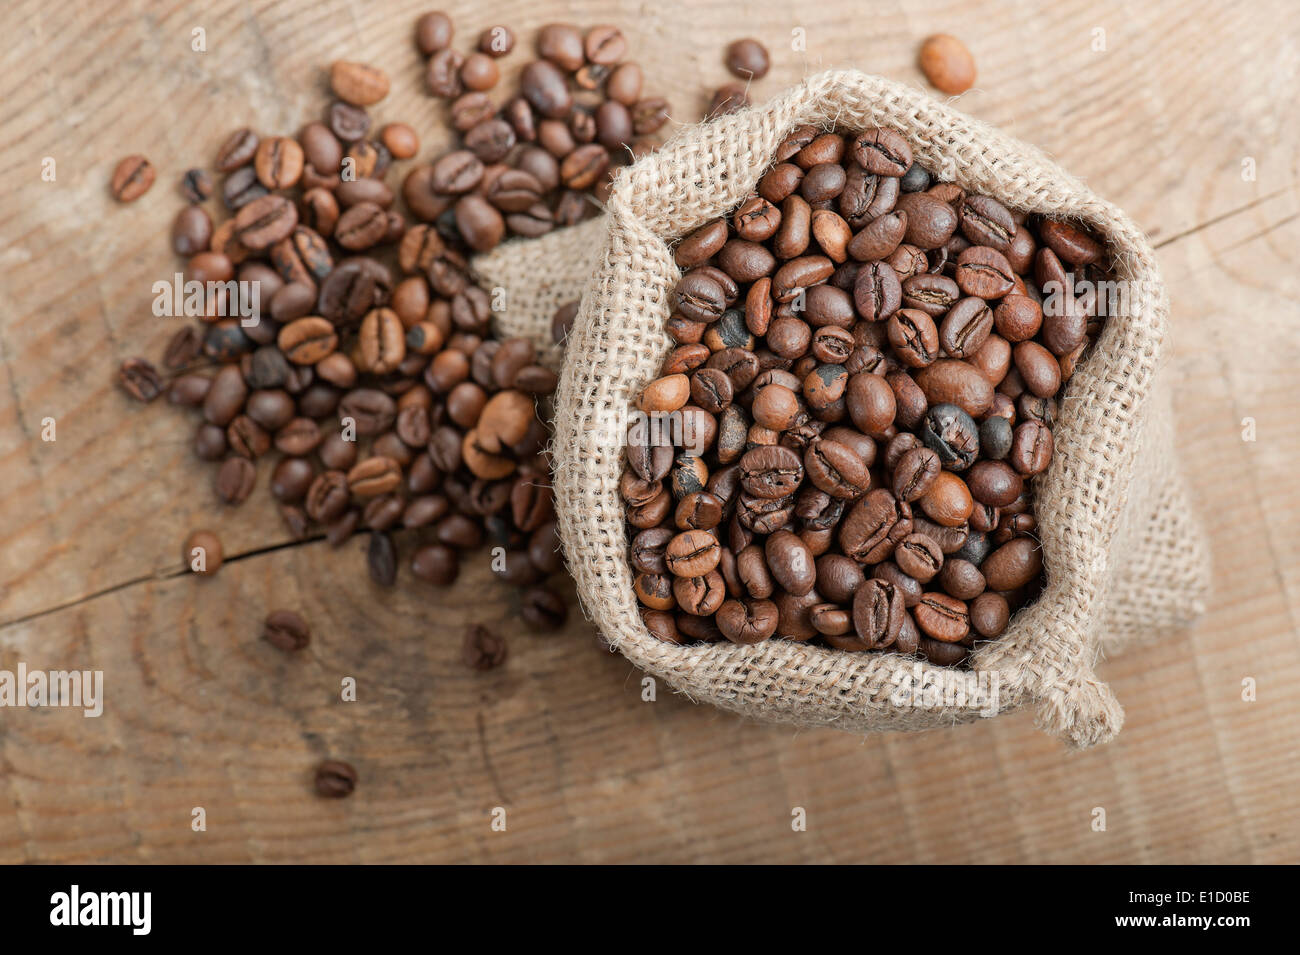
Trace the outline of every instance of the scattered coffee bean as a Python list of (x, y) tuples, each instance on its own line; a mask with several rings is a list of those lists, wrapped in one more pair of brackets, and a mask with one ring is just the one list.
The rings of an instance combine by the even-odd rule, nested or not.
[(139, 154), (126, 157), (119, 162), (113, 173), (111, 181), (111, 191), (115, 199), (124, 203), (134, 201), (142, 196), (153, 184), (156, 174), (155, 168), (147, 158)]
[(337, 760), (327, 760), (318, 766), (315, 776), (315, 785), (318, 793), (327, 798), (345, 798), (354, 792), (359, 778), (356, 769), (347, 763)]
[(945, 34), (937, 34), (929, 37), (922, 43), (919, 55), (919, 65), (929, 82), (940, 91), (950, 95), (958, 95), (970, 89), (975, 82), (975, 62), (970, 52), (960, 40)]
[(183, 559), (188, 569), (195, 574), (206, 576), (214, 575), (224, 563), (224, 548), (219, 538), (212, 531), (199, 530), (190, 534), (185, 543)]
[(310, 630), (307, 624), (298, 613), (287, 610), (275, 610), (268, 615), (265, 621), (262, 635), (265, 640), (278, 649), (287, 652), (294, 652), (304, 650), (310, 642)]
[(465, 630), (462, 648), (462, 659), (466, 666), (474, 670), (485, 671), (501, 666), (507, 657), (507, 646), (504, 639), (481, 625), (472, 625)]

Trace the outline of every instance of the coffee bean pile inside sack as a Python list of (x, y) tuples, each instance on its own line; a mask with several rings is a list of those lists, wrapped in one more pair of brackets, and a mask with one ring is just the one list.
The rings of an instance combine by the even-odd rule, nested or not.
[(668, 331), (678, 344), (638, 398), (628, 431), (628, 465), (619, 489), (626, 503), (634, 586), (649, 630), (665, 642), (819, 640), (841, 650), (917, 652), (940, 665), (960, 664), (976, 640), (996, 638), (1042, 586), (1042, 564), (1033, 515), (1032, 482), (1052, 460), (1054, 424), (1063, 387), (1102, 325), (1093, 284), (1107, 279), (1105, 249), (1095, 237), (1066, 222), (1021, 213), (933, 177), (913, 160), (910, 144), (890, 129), (831, 133), (809, 126), (790, 134), (752, 196), (728, 218), (710, 222), (681, 240), (674, 255), (685, 272), (674, 292)]

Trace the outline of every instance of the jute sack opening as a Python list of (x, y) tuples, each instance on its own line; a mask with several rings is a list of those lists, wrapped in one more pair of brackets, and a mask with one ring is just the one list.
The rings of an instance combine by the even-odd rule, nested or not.
[[(1202, 611), (1208, 564), (1174, 463), (1167, 396), (1158, 381), (1169, 307), (1153, 251), (1133, 222), (1038, 151), (909, 87), (855, 71), (821, 73), (768, 104), (687, 129), (618, 176), (604, 218), (529, 244), (513, 243), (475, 263), (482, 280), (507, 288), (513, 301), (500, 329), (548, 345), (551, 315), (585, 278), (582, 304), (564, 352), (554, 423), (555, 494), (561, 540), (584, 608), (613, 648), (697, 701), (775, 721), (858, 730), (918, 730), (967, 721), (1035, 703), (1042, 729), (1078, 747), (1109, 741), (1123, 725), (1123, 709), (1093, 671), (1103, 645), (1115, 649), (1176, 630)], [(1105, 237), (1114, 260), (1114, 273), (1131, 291), (1069, 383), (1055, 431), (1055, 454), (1048, 472), (1033, 482), (1047, 583), (1039, 599), (1018, 613), (1001, 638), (976, 648), (969, 668), (997, 681), (996, 707), (899, 705), (898, 687), (908, 685), (919, 659), (895, 653), (849, 653), (777, 639), (753, 645), (667, 645), (646, 632), (633, 591), (623, 505), (618, 494), (629, 409), (674, 344), (663, 328), (670, 313), (669, 294), (681, 274), (671, 257), (674, 242), (711, 219), (728, 214), (753, 192), (779, 142), (801, 123), (844, 131), (889, 126), (907, 137), (918, 163), (972, 192), (992, 195), (1011, 208), (1082, 221)]]

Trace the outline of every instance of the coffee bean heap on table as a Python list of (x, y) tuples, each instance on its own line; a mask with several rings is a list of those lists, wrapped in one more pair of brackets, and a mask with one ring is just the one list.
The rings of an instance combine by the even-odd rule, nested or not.
[[(819, 639), (840, 650), (917, 652), (943, 666), (961, 663), (976, 640), (1000, 636), (1013, 612), (1038, 594), (1042, 567), (1030, 486), (1051, 460), (1059, 395), (1100, 326), (1095, 301), (1066, 279), (1104, 280), (1105, 252), (1100, 242), (1071, 224), (1009, 210), (997, 201), (930, 178), (903, 137), (885, 128), (841, 135), (806, 126), (788, 136), (756, 191), (730, 218), (712, 221), (682, 239), (674, 255), (685, 272), (676, 288), (667, 329), (678, 345), (639, 396), (628, 434), (628, 466), (619, 488), (626, 503), (634, 586), (649, 631), (667, 642)], [(1043, 291), (1069, 288), (1058, 308)]]
[(449, 215), (464, 242), (474, 251), (486, 251), (510, 235), (537, 237), (559, 226), (573, 225), (598, 211), (588, 194), (603, 202), (616, 169), (650, 150), (645, 138), (659, 131), (669, 119), (667, 100), (643, 93), (643, 73), (636, 63), (624, 60), (628, 43), (619, 28), (601, 25), (583, 31), (571, 24), (548, 24), (538, 32), (535, 58), (522, 69), (518, 93), (499, 106), (488, 94), (500, 79), (496, 59), (514, 49), (514, 35), (507, 26), (490, 27), (481, 34), (473, 51), (463, 55), (453, 45), (454, 29), (447, 15), (434, 12), (421, 17), (416, 26), (416, 44), (427, 58), (425, 81), (431, 94), (449, 100), (450, 123), (462, 134), (462, 147), (407, 175), (403, 188), (404, 199), (417, 216), (431, 222)]
[[(566, 601), (543, 583), (561, 570), (543, 425), (556, 380), (525, 339), (496, 340), (489, 329), (491, 296), (473, 282), (468, 259), (512, 234), (535, 236), (591, 214), (614, 169), (668, 119), (664, 100), (642, 96), (641, 70), (623, 59), (627, 42), (614, 27), (547, 26), (537, 39), (540, 58), (523, 69), (520, 94), (498, 109), (486, 93), (499, 79), (495, 60), (515, 45), (508, 28), (489, 28), (468, 57), (453, 50), (451, 20), (435, 12), (418, 20), (415, 41), (429, 59), (426, 79), (432, 91), (451, 98), (450, 121), (462, 135), (462, 147), (409, 169), (400, 191), (409, 219), (385, 180), (392, 164), (418, 155), (416, 130), (399, 121), (377, 127), (369, 111), (389, 93), (389, 76), (372, 65), (339, 60), (328, 71), (334, 102), (294, 137), (238, 129), (221, 144), (214, 163), (221, 182), (197, 167), (182, 175), (179, 191), (191, 203), (176, 216), (170, 239), (190, 281), (257, 285), (262, 306), (260, 321), (246, 328), (221, 294), (210, 296), (203, 324), (178, 331), (165, 350), (165, 375), (142, 358), (124, 362), (118, 378), (129, 395), (145, 402), (165, 393), (171, 403), (202, 410), (194, 450), (216, 463), (215, 494), (225, 505), (241, 505), (264, 480), (295, 539), (321, 532), (336, 546), (367, 529), (369, 574), (379, 585), (394, 586), (399, 566), (396, 530), (410, 532), (409, 571), (422, 581), (445, 586), (456, 580), (462, 555), (487, 543), (505, 550), (492, 567), (501, 579), (524, 588), (519, 615), (533, 629), (556, 629), (566, 620)], [(129, 157), (114, 174), (112, 190), (123, 199), (135, 198), (154, 176), (144, 157)], [(202, 203), (216, 192), (231, 215), (216, 225)], [(272, 643), (294, 643), (293, 627), (271, 626)]]

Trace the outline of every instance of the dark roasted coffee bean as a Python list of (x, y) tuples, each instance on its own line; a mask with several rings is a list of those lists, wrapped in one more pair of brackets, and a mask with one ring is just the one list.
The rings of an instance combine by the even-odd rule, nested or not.
[(552, 631), (562, 627), (567, 617), (567, 607), (565, 601), (558, 593), (543, 587), (532, 587), (521, 596), (520, 614), (525, 623), (534, 629)]
[(1000, 636), (1006, 629), (1010, 615), (1010, 608), (1004, 597), (996, 593), (987, 592), (975, 597), (969, 608), (970, 625), (980, 636), (991, 639)]
[(871, 578), (858, 587), (854, 595), (852, 616), (854, 632), (861, 649), (880, 649), (893, 644), (902, 627), (906, 609), (902, 591), (891, 583), (877, 578)]
[(146, 403), (154, 400), (162, 393), (163, 387), (162, 378), (151, 363), (141, 358), (133, 358), (123, 362), (119, 369), (118, 379), (121, 386), (132, 398)]
[(305, 649), (310, 643), (310, 630), (306, 622), (298, 613), (288, 610), (274, 610), (267, 616), (263, 628), (262, 638), (275, 647), (285, 652), (296, 652)]
[(224, 503), (230, 505), (238, 505), (243, 503), (251, 493), (256, 479), (256, 470), (252, 461), (245, 457), (236, 456), (227, 458), (223, 463), (216, 476), (215, 487), (218, 498)]
[(912, 449), (903, 454), (894, 470), (892, 485), (895, 496), (904, 501), (913, 502), (921, 499), (930, 490), (942, 467), (940, 455), (928, 447)]
[(833, 497), (847, 499), (857, 498), (867, 491), (870, 484), (870, 476), (867, 465), (848, 447), (835, 441), (819, 438), (810, 443), (804, 458), (805, 471), (814, 485)]
[(371, 579), (381, 586), (390, 587), (395, 585), (397, 569), (396, 552), (392, 539), (388, 534), (376, 531), (371, 533), (367, 550), (367, 565)]
[(1039, 474), (1046, 470), (1052, 459), (1054, 444), (1051, 430), (1040, 422), (1031, 420), (1022, 423), (1015, 428), (1011, 448), (1005, 460), (1023, 476), (1031, 476)]
[(980, 452), (983, 457), (997, 461), (1005, 459), (1011, 450), (1013, 434), (1012, 426), (1006, 418), (994, 416), (986, 419), (980, 424)]
[(350, 764), (337, 760), (326, 760), (316, 769), (315, 784), (318, 793), (327, 798), (344, 798), (354, 793), (358, 780), (358, 773)]
[(839, 534), (841, 547), (846, 555), (863, 564), (874, 564), (886, 559), (892, 554), (897, 543), (912, 530), (911, 506), (898, 500), (888, 490), (878, 489), (867, 493), (846, 515)]

